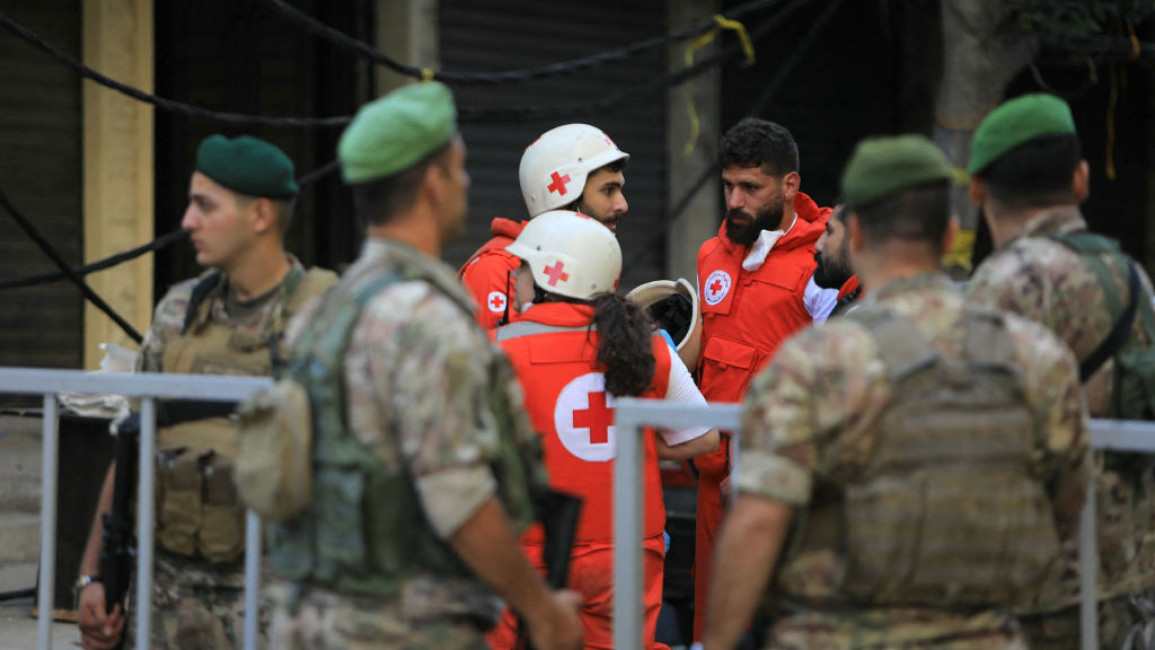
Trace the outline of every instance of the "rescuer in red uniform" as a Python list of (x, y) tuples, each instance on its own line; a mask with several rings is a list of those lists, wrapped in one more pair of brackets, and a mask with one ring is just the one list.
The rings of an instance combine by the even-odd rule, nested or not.
[[(582, 497), (583, 504), (569, 570), (569, 586), (583, 595), (582, 617), (585, 648), (612, 649), (613, 547), (613, 466), (615, 454), (614, 397), (633, 396), (705, 404), (686, 367), (646, 317), (641, 307), (615, 292), (621, 267), (621, 252), (613, 233), (590, 218), (570, 211), (550, 211), (530, 221), (507, 251), (521, 261), (514, 284), (519, 306), (528, 304), (516, 322), (498, 329), (495, 337), (511, 361), (525, 391), (526, 408), (541, 439), (551, 488)], [(718, 431), (699, 426), (677, 430), (646, 431), (644, 443), (644, 565), (645, 635), (652, 647), (662, 591), (665, 516), (658, 470), (658, 459), (683, 460), (718, 448)], [(489, 639), (494, 648), (510, 648), (516, 639), (513, 617), (508, 612)], [(521, 539), (528, 558), (543, 570), (541, 559), (544, 540), (540, 527), (533, 527)]]
[[(700, 390), (709, 402), (740, 402), (755, 374), (768, 363), (781, 342), (820, 315), (829, 314), (833, 297), (809, 282), (815, 269), (815, 243), (824, 231), (830, 208), (821, 208), (800, 190), (798, 146), (786, 127), (764, 120), (747, 117), (730, 129), (720, 141), (720, 158), (727, 212), (717, 236), (703, 243), (697, 257), (698, 290), (701, 303), (703, 347), (697, 370)], [(724, 435), (719, 451), (694, 459), (699, 475), (695, 561), (695, 641), (702, 635), (713, 543), (724, 513), (729, 473), (729, 435)]]
[[(613, 231), (629, 208), (622, 191), (625, 183), (623, 171), (629, 157), (601, 130), (587, 124), (568, 124), (549, 130), (526, 148), (519, 166), (520, 187), (531, 219), (549, 210), (565, 209), (587, 214)], [(479, 305), (477, 317), (484, 328), (492, 329), (511, 320), (517, 313), (517, 305), (511, 304), (514, 289), (510, 274), (521, 265), (521, 260), (506, 251), (506, 247), (518, 236), (527, 222), (498, 217), (491, 222), (492, 238), (468, 259), (458, 272), (463, 283)]]

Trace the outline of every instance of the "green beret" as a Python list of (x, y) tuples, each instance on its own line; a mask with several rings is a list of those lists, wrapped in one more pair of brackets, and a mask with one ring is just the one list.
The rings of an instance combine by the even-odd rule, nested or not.
[(404, 86), (362, 107), (341, 136), (338, 147), (338, 155), (345, 183), (355, 184), (389, 176), (408, 168), (445, 145), (457, 131), (455, 107), (451, 91), (444, 85), (435, 81)]
[(1026, 95), (1006, 102), (987, 115), (976, 131), (972, 141), (968, 172), (973, 175), (981, 173), (1005, 154), (1028, 141), (1041, 137), (1061, 135), (1076, 135), (1076, 130), (1073, 116), (1067, 103), (1058, 97), (1041, 93)]
[(854, 209), (877, 201), (909, 188), (935, 181), (950, 181), (954, 178), (951, 166), (940, 149), (923, 135), (902, 135), (900, 136), (868, 138), (857, 145), (842, 175), (841, 188), (847, 207)]
[(290, 199), (298, 194), (299, 189), (294, 177), (294, 165), (287, 155), (279, 148), (265, 141), (248, 136), (242, 136), (232, 139), (219, 134), (206, 138), (199, 146), (196, 163), (196, 169), (224, 187), (245, 195), (278, 199)]

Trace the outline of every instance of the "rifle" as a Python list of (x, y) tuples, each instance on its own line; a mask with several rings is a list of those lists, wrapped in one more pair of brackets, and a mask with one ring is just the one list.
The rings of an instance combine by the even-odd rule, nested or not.
[[(136, 473), (138, 460), (140, 428), (139, 415), (133, 414), (119, 424), (116, 444), (116, 460), (112, 506), (110, 512), (102, 514), (103, 532), (103, 545), (99, 560), (100, 572), (104, 585), (107, 611), (111, 612), (118, 603), (125, 613), (125, 601), (136, 556), (132, 507), (133, 494), (136, 486)], [(123, 636), (116, 648), (122, 648), (125, 640)]]
[[(115, 460), (116, 464), (111, 512), (102, 514), (103, 532), (103, 543), (99, 561), (100, 573), (104, 585), (107, 611), (111, 612), (118, 603), (126, 613), (126, 597), (129, 591), (132, 573), (136, 562), (136, 543), (134, 532), (133, 499), (137, 486), (137, 470), (141, 430), (139, 413), (132, 413), (118, 425)], [(193, 401), (177, 402), (158, 403), (157, 426), (172, 426), (179, 423), (212, 417), (227, 416), (235, 407), (229, 403)], [(123, 647), (124, 636), (116, 649)]]
[[(542, 560), (546, 568), (546, 581), (550, 588), (556, 590), (565, 588), (568, 582), (568, 573), (574, 539), (576, 535), (582, 504), (582, 498), (570, 494), (556, 491), (544, 486), (534, 487), (532, 496), (539, 520), (542, 524), (544, 533), (544, 543)], [(522, 642), (527, 650), (533, 650), (533, 646), (529, 641), (525, 629), (524, 621), (518, 616), (518, 640), (514, 647), (522, 647)]]

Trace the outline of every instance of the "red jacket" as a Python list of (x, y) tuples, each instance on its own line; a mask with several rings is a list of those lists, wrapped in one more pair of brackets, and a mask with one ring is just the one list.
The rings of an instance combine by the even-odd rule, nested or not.
[(527, 221), (516, 222), (499, 216), (491, 221), (491, 234), (495, 236), (483, 245), (459, 268), (459, 276), (468, 292), (473, 296), (479, 307), (476, 313), (478, 321), (486, 330), (492, 330), (508, 311), (510, 322), (518, 315), (513, 304), (515, 288), (509, 273), (521, 267), (521, 259), (505, 251), (505, 247), (512, 243), (521, 232)]
[[(613, 541), (613, 476), (615, 441), (613, 397), (606, 392), (603, 372), (596, 360), (598, 335), (587, 330), (593, 316), (593, 307), (568, 303), (546, 303), (533, 306), (513, 325), (499, 329), (497, 338), (517, 373), (525, 393), (525, 403), (535, 429), (543, 438), (544, 462), (549, 473), (551, 488), (581, 496), (584, 501), (575, 543), (605, 543)], [(666, 522), (653, 432), (644, 437), (645, 537), (660, 535)], [(668, 390), (671, 359), (669, 345), (658, 335), (651, 339), (656, 365), (653, 381), (642, 397), (664, 399)], [(540, 527), (534, 526), (523, 537), (524, 543), (542, 544)], [(528, 332), (535, 325), (543, 325), (563, 331)]]
[[(819, 208), (809, 196), (799, 192), (795, 196), (795, 211), (798, 217), (791, 230), (776, 243), (759, 269), (749, 273), (740, 266), (750, 250), (727, 239), (724, 223), (720, 228), (718, 236), (705, 242), (699, 250), (697, 265), (702, 322), (703, 347), (697, 371), (700, 389), (709, 402), (740, 402), (753, 378), (769, 361), (781, 343), (793, 333), (812, 322), (804, 304), (805, 287), (815, 268), (814, 245), (824, 231), (830, 208)], [(696, 458), (695, 465), (704, 472), (724, 474), (726, 453), (724, 444), (717, 452)]]

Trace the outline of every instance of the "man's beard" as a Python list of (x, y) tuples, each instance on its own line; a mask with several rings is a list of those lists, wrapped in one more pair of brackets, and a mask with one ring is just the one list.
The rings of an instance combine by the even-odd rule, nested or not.
[(840, 289), (853, 274), (845, 255), (845, 250), (835, 251), (836, 256), (828, 257), (821, 253), (815, 252), (815, 258), (817, 265), (813, 277), (816, 285), (824, 289)]
[(616, 232), (616, 226), (621, 222), (621, 215), (608, 215), (602, 214), (596, 211), (591, 207), (586, 205), (582, 199), (579, 199), (566, 209), (583, 214), (590, 217)]
[[(751, 246), (758, 238), (761, 231), (766, 230), (772, 231), (780, 228), (784, 213), (784, 201), (780, 198), (752, 217), (745, 211), (738, 209), (727, 210), (725, 221), (726, 236), (731, 241), (742, 246)], [(732, 217), (744, 217), (747, 223), (741, 224), (732, 221)]]

